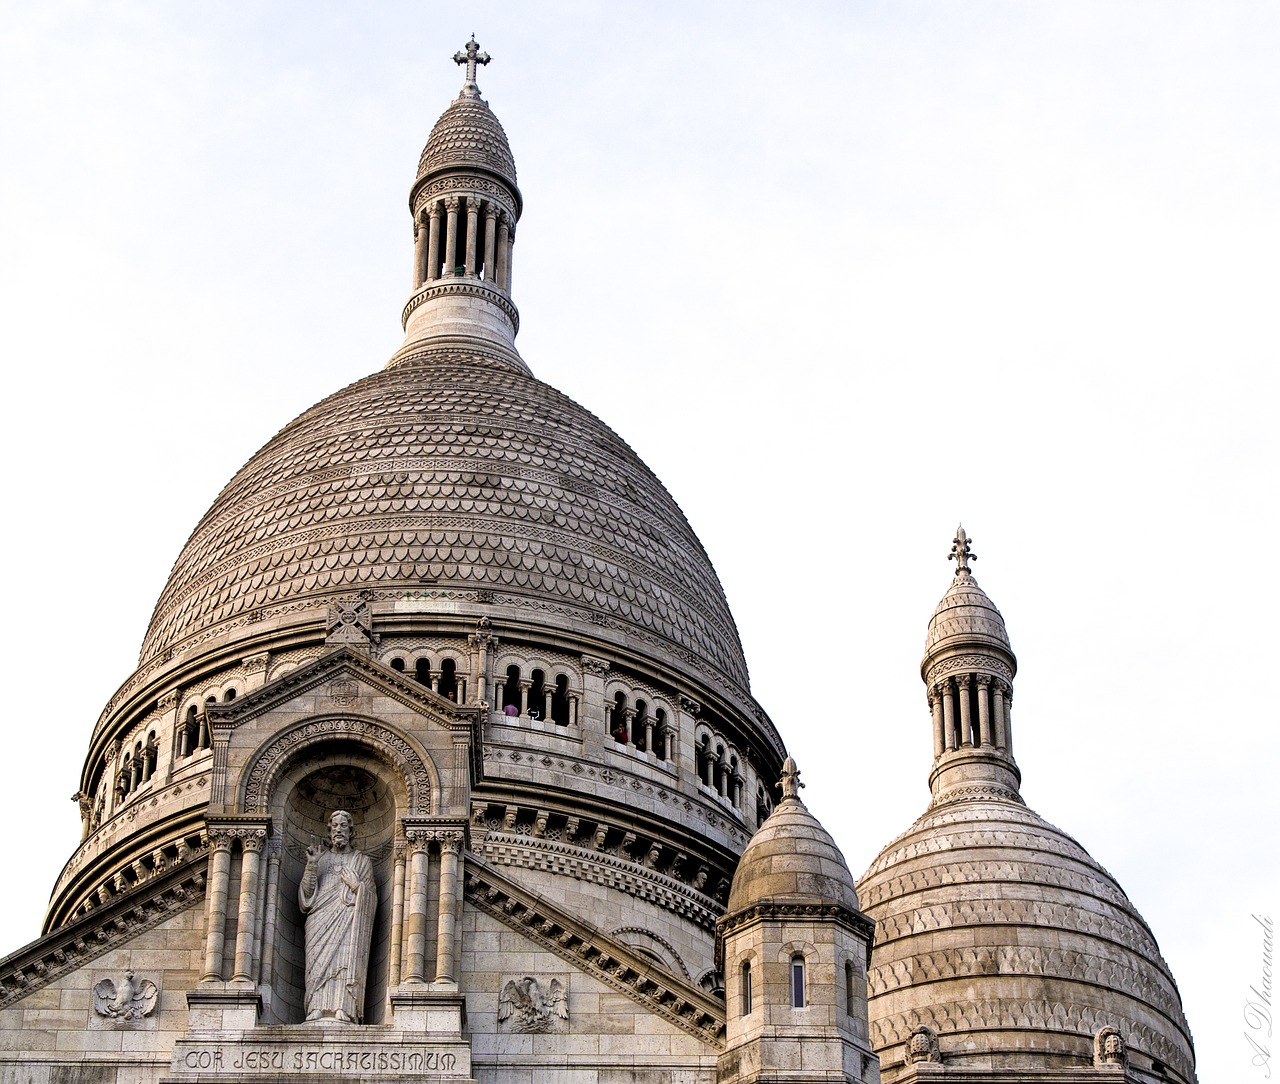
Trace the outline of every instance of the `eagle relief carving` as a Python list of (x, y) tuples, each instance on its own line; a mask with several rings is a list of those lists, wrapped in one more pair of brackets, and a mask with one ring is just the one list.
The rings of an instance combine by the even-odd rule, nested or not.
[(567, 1021), (569, 1017), (567, 996), (564, 985), (559, 979), (552, 979), (546, 988), (536, 978), (526, 976), (506, 982), (499, 999), (498, 1022), (513, 1031), (527, 1033), (543, 1033), (559, 1029), (562, 1021)]
[(151, 1015), (155, 1011), (159, 990), (155, 983), (148, 979), (137, 980), (133, 970), (127, 970), (118, 986), (110, 979), (102, 979), (93, 986), (93, 1009), (100, 1016), (119, 1021), (134, 1021)]

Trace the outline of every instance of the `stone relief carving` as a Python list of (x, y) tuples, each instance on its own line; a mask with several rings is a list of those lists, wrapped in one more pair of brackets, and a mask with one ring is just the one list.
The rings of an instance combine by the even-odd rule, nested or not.
[(931, 1028), (922, 1025), (915, 1028), (908, 1039), (906, 1055), (909, 1063), (918, 1063), (923, 1062), (941, 1064), (940, 1048), (937, 1034)]
[(1127, 1048), (1123, 1037), (1116, 1027), (1108, 1025), (1098, 1030), (1094, 1038), (1094, 1068), (1123, 1067), (1127, 1065)]
[(137, 980), (133, 970), (127, 970), (118, 986), (110, 979), (103, 979), (94, 985), (92, 992), (93, 1009), (97, 1015), (122, 1021), (134, 1021), (151, 1015), (155, 1010), (159, 992), (155, 983), (148, 979)]
[(553, 978), (545, 989), (536, 977), (525, 976), (505, 982), (499, 1001), (498, 1022), (513, 1031), (529, 1033), (543, 1033), (559, 1029), (569, 1018), (567, 995), (562, 981)]
[(372, 625), (369, 605), (366, 600), (357, 596), (339, 599), (329, 606), (326, 631), (326, 646), (331, 647), (342, 645), (361, 646), (367, 647), (371, 641)]

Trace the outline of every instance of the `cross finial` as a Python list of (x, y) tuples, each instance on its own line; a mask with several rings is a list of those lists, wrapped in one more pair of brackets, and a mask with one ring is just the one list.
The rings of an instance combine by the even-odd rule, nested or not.
[(805, 785), (800, 780), (800, 772), (793, 758), (787, 757), (784, 763), (779, 785), (782, 791), (783, 800), (793, 799), (799, 800), (799, 789)]
[(971, 574), (968, 561), (977, 559), (977, 555), (970, 552), (970, 544), (971, 540), (966, 534), (962, 525), (958, 527), (948, 559), (957, 561), (956, 573), (958, 578), (969, 579)]
[(476, 81), (477, 71), (477, 65), (487, 65), (490, 61), (490, 56), (480, 50), (473, 34), (464, 51), (457, 52), (453, 58), (457, 64), (467, 64), (466, 76), (462, 96), (471, 97), (479, 97), (479, 89)]

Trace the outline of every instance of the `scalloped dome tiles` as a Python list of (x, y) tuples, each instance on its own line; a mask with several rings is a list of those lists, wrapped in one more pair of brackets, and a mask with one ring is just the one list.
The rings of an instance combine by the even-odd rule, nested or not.
[(550, 624), (572, 620), (595, 622), (601, 635), (631, 638), (696, 663), (702, 660), (744, 690), (749, 680), (735, 626), (707, 555), (671, 496), (628, 446), (598, 419), (556, 390), (486, 358), (455, 358), (431, 363), (403, 364), (363, 379), (318, 404), (285, 428), (232, 479), (186, 543), (162, 592), (142, 647), (144, 661), (180, 644), (189, 647), (248, 625), (284, 608), (359, 589), (390, 596), (425, 583), (438, 590), (498, 592), (537, 612)]

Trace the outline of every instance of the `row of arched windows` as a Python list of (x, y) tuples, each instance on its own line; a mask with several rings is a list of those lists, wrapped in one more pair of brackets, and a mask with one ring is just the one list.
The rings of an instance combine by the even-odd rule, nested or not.
[(629, 696), (628, 692), (618, 689), (605, 702), (605, 730), (617, 745), (633, 747), (637, 751), (651, 753), (660, 760), (669, 761), (674, 757), (674, 729), (671, 725), (666, 709), (654, 705), (642, 698)]
[(736, 809), (741, 809), (744, 781), (736, 749), (717, 734), (704, 730), (699, 733), (695, 746), (695, 768), (698, 779), (702, 784), (730, 802)]
[(576, 722), (576, 695), (570, 692), (568, 674), (560, 673), (551, 679), (543, 669), (533, 668), (526, 679), (519, 664), (507, 665), (505, 676), (495, 687), (495, 701), (504, 715), (514, 718), (519, 716), (549, 720), (560, 726), (568, 726)]
[(458, 703), (466, 702), (466, 676), (459, 672), (457, 660), (447, 657), (441, 659), (439, 665), (433, 668), (432, 661), (428, 656), (421, 656), (413, 660), (411, 672), (404, 656), (393, 656), (389, 664), (392, 669), (404, 673), (411, 673), (415, 680), (449, 700)]

